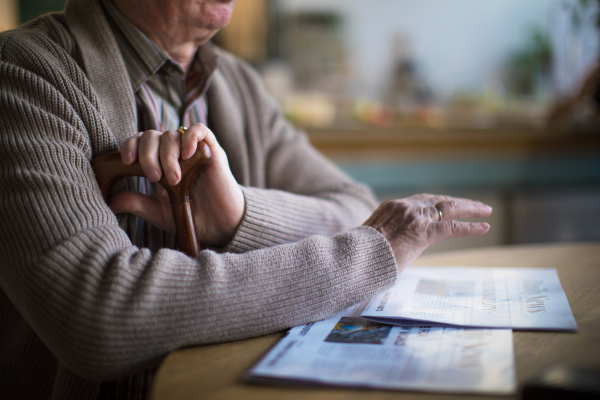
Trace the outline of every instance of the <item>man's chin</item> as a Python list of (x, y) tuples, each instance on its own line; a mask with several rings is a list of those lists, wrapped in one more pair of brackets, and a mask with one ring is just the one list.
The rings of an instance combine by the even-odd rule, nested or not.
[(200, 18), (200, 22), (202, 26), (209, 30), (218, 30), (225, 27), (230, 22), (236, 0), (218, 1), (212, 1), (203, 4), (202, 12)]

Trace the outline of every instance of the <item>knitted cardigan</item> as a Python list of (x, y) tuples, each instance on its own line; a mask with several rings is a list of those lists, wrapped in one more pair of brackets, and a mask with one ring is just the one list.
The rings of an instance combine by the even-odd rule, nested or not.
[[(113, 214), (103, 200), (90, 165), (91, 158), (106, 151), (116, 151), (126, 138), (138, 132), (134, 96), (119, 50), (97, 0), (69, 0), (63, 13), (48, 14), (0, 37), (0, 398), (95, 399), (100, 381), (117, 379), (159, 364), (170, 351), (186, 346), (248, 338), (325, 318), (392, 285), (397, 275), (393, 254), (387, 240), (374, 229), (359, 226), (374, 208), (374, 200), (368, 189), (350, 180), (309, 146), (305, 136), (289, 125), (250, 67), (219, 49), (220, 63), (207, 94), (210, 126), (228, 155), (230, 167), (244, 193), (246, 204), (245, 216), (232, 242), (224, 249), (203, 250), (195, 259), (168, 248), (155, 253), (132, 246), (127, 216)], [(121, 181), (115, 190), (126, 190), (128, 181)]]

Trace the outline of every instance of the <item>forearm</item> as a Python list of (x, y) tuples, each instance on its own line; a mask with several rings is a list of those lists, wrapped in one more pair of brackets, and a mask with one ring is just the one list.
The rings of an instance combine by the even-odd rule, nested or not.
[[(396, 277), (395, 262), (386, 240), (373, 229), (361, 227), (330, 238), (315, 236), (300, 242), (241, 254), (219, 254), (205, 250), (195, 260), (173, 250), (164, 250), (155, 254), (129, 246), (127, 236), (115, 226), (98, 226), (73, 236), (33, 262), (4, 265), (0, 279), (3, 288), (24, 317), (59, 360), (79, 375), (95, 380), (115, 379), (154, 365), (169, 352), (184, 346), (240, 339), (268, 333), (327, 317), (343, 308), (367, 298), (391, 285)], [(1, 252), (14, 261), (24, 248), (8, 242)]]
[(239, 253), (284, 244), (296, 242), (313, 235), (331, 236), (362, 224), (372, 211), (371, 204), (352, 194), (340, 192), (327, 192), (312, 196), (295, 194), (278, 190), (271, 190), (251, 188), (242, 188), (244, 193), (246, 208), (244, 217), (233, 239), (228, 246), (220, 251)]

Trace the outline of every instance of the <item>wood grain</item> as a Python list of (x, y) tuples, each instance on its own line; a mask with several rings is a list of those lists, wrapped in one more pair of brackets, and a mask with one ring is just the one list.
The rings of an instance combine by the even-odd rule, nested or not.
[[(585, 244), (535, 245), (498, 247), (436, 254), (420, 257), (413, 265), (450, 266), (474, 266), (556, 268), (579, 328), (579, 333), (528, 332), (517, 331), (513, 334), (517, 376), (519, 386), (549, 366), (562, 365), (600, 368), (600, 243)], [(236, 342), (201, 346), (184, 349), (171, 353), (164, 361), (155, 378), (152, 394), (152, 400), (178, 399), (183, 400), (201, 399), (292, 400), (364, 400), (366, 396), (371, 400), (404, 399), (517, 399), (518, 395), (501, 397), (472, 395), (466, 396), (362, 389), (302, 387), (280, 387), (245, 383), (241, 377), (283, 336), (283, 332)]]
[[(191, 187), (194, 180), (212, 161), (212, 156), (208, 144), (200, 142), (195, 154), (187, 160), (179, 159), (182, 175), (181, 181), (177, 185), (171, 186), (164, 175), (158, 183), (165, 188), (169, 196), (177, 231), (177, 242), (180, 250), (193, 257), (199, 253), (201, 248), (196, 231), (190, 194)], [(122, 163), (120, 152), (114, 153), (105, 153), (94, 158), (91, 163), (105, 201), (108, 202), (109, 194), (111, 188), (116, 179), (129, 176), (137, 176), (144, 177), (145, 174), (139, 162), (129, 165)]]

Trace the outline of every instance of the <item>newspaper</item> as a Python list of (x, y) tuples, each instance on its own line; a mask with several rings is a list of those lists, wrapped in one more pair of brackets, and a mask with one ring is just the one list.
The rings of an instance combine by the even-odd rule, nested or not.
[(329, 319), (293, 328), (248, 374), (247, 380), (263, 382), (301, 382), (305, 383), (436, 392), (499, 394), (511, 394), (515, 392), (515, 374), (512, 335), (512, 330), (471, 329), (444, 327), (404, 327), (382, 324), (364, 319), (360, 317), (361, 306), (356, 306)]
[(446, 267), (409, 267), (399, 275), (397, 282), (392, 288), (372, 298), (361, 315), (371, 320), (406, 326), (416, 326), (427, 324), (434, 326), (454, 325), (469, 327), (502, 328), (540, 330), (577, 331), (577, 326), (555, 269)]

